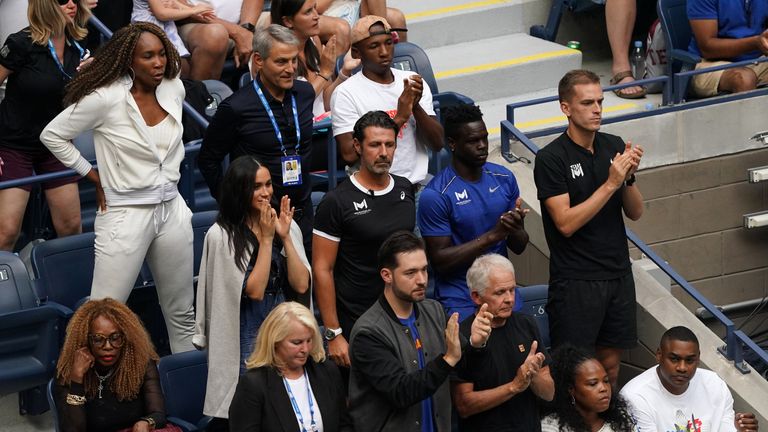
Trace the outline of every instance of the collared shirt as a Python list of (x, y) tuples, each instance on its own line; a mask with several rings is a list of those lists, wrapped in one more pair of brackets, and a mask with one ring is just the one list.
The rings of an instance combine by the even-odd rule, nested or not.
[(301, 81), (294, 81), (294, 86), (285, 95), (282, 101), (277, 100), (263, 86), (258, 75), (256, 81), (261, 87), (268, 102), (283, 137), (284, 145), (289, 155), (295, 154), (297, 142), (290, 93), (295, 95), (301, 133), (301, 144), (299, 148), (302, 170), (302, 185), (285, 187), (282, 184), (281, 158), (283, 154), (273, 126), (253, 86), (249, 84), (240, 89), (220, 104), (206, 132), (198, 159), (198, 166), (210, 189), (212, 196), (218, 197), (218, 189), (224, 174), (220, 164), (228, 154), (231, 162), (242, 155), (251, 155), (267, 166), (270, 171), (276, 198), (287, 194), (297, 209), (302, 207), (304, 202), (310, 199), (311, 187), (309, 175), (311, 160), (312, 128), (312, 108), (315, 95), (311, 85)]
[[(32, 42), (31, 35), (28, 28), (10, 35), (0, 49), (0, 65), (13, 72), (8, 77), (5, 97), (0, 104), (0, 146), (20, 150), (44, 148), (38, 137), (45, 126), (63, 110), (62, 102), (64, 94), (64, 87), (69, 81), (56, 64), (47, 45), (39, 45)], [(63, 69), (70, 76), (74, 76), (80, 59), (80, 51), (68, 39), (63, 54)]]

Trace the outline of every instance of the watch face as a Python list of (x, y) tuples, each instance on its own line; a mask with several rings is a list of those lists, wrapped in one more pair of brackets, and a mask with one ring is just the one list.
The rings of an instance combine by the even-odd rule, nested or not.
[(328, 340), (332, 340), (336, 335), (334, 331), (330, 329), (326, 328), (324, 334), (325, 339)]

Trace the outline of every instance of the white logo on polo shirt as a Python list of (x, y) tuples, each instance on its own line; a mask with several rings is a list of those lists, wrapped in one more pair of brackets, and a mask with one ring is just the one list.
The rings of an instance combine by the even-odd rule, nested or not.
[(575, 164), (570, 166), (572, 177), (574, 180), (576, 177), (580, 177), (584, 176), (584, 173), (582, 167), (580, 163)]
[(460, 201), (469, 199), (468, 198), (468, 193), (465, 188), (461, 193), (457, 192), (454, 192), (455, 196), (456, 196), (457, 202)]
[(355, 211), (359, 211), (368, 208), (366, 200), (364, 199), (362, 202), (358, 203), (353, 201), (353, 204)]

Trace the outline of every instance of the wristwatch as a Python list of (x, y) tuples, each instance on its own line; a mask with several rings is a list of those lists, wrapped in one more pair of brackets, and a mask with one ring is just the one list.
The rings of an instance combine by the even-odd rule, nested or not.
[(256, 28), (254, 24), (250, 23), (243, 23), (239, 25), (241, 26), (241, 27), (251, 32), (251, 33), (255, 33)]
[(342, 330), (341, 328), (333, 329), (330, 328), (326, 328), (324, 334), (324, 338), (328, 341), (330, 341), (334, 339), (338, 336), (342, 334)]
[(628, 186), (633, 186), (636, 181), (636, 179), (635, 174), (632, 174), (629, 179), (625, 181), (625, 185)]

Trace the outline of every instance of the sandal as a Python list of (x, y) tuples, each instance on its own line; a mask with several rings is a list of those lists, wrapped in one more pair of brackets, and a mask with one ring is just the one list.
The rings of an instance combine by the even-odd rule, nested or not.
[[(642, 86), (638, 86), (641, 90), (637, 92), (633, 93), (626, 93), (625, 90), (630, 87), (618, 89), (613, 90), (613, 93), (617, 96), (621, 98), (628, 99), (638, 99), (646, 97), (646, 89)], [(631, 71), (624, 71), (618, 73), (611, 78), (610, 83), (612, 85), (616, 85), (626, 78), (633, 78)]]

